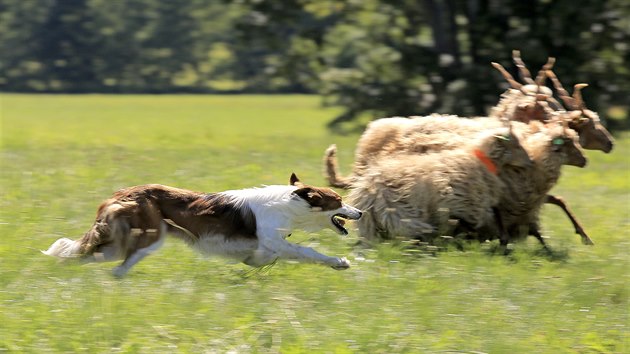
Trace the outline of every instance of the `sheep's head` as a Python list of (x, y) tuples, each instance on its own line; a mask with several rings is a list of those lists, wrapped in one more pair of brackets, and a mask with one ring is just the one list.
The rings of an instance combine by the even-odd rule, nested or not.
[(546, 75), (550, 78), (558, 92), (560, 98), (571, 112), (569, 120), (569, 128), (573, 129), (579, 136), (580, 145), (585, 149), (594, 150), (600, 150), (608, 154), (613, 149), (614, 141), (611, 134), (601, 123), (597, 113), (588, 109), (585, 104), (582, 98), (581, 91), (588, 84), (575, 84), (572, 97), (566, 91), (552, 70), (547, 70)]
[(519, 139), (512, 131), (511, 126), (495, 129), (485, 133), (489, 135), (484, 138), (486, 154), (491, 157), (498, 166), (509, 165), (517, 167), (530, 167), (534, 164), (523, 147)]
[(492, 110), (491, 116), (525, 123), (532, 121), (546, 121), (548, 117), (547, 107), (543, 105), (548, 98), (546, 94), (526, 94), (519, 90), (510, 89), (502, 94), (499, 102)]
[(592, 150), (599, 150), (608, 153), (613, 150), (614, 140), (610, 133), (601, 123), (598, 114), (595, 112), (584, 108), (583, 110), (579, 111), (580, 115), (578, 118), (574, 118), (569, 121), (569, 127), (578, 133), (580, 145), (585, 149)]
[(565, 165), (577, 166), (581, 168), (587, 165), (587, 160), (583, 153), (583, 152), (578, 143), (578, 137), (575, 131), (567, 127), (566, 121), (559, 123), (555, 123), (553, 127), (548, 130), (547, 134), (549, 137), (549, 147), (551, 154), (554, 154)]

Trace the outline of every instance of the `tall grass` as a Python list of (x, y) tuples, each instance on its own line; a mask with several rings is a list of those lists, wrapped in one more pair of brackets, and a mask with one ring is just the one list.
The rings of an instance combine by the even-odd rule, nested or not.
[(589, 167), (582, 169), (568, 167), (554, 192), (565, 197), (597, 245), (583, 247), (563, 214), (555, 207), (544, 208), (543, 224), (554, 254), (544, 254), (534, 239), (517, 244), (511, 257), (491, 255), (491, 245), (470, 245), (464, 252), (454, 250), (432, 254), (410, 250), (399, 244), (385, 244), (372, 249), (355, 249), (356, 233), (342, 239), (329, 230), (317, 234), (293, 233), (290, 241), (313, 246), (326, 254), (348, 256), (354, 266), (343, 273), (321, 266), (281, 262), (266, 272), (250, 273), (248, 266), (202, 257), (175, 240), (168, 240), (163, 248), (134, 267), (122, 281), (111, 277), (112, 264), (79, 265), (62, 263), (38, 253), (60, 237), (78, 238), (92, 222), (98, 203), (119, 188), (135, 184), (160, 183), (196, 190), (213, 191), (287, 182), (292, 171), (307, 182), (322, 186), (321, 158), (327, 145), (337, 142), (342, 167), (349, 168), (358, 134), (339, 137), (325, 129), (325, 121), (339, 112), (319, 108), (318, 98), (310, 96), (196, 96), (192, 95), (128, 96), (3, 95), (1, 128), (0, 269), (0, 350), (15, 352), (256, 352), (396, 353), (401, 352), (578, 353), (628, 353), (630, 189), (630, 137), (619, 137), (613, 153), (589, 152)]

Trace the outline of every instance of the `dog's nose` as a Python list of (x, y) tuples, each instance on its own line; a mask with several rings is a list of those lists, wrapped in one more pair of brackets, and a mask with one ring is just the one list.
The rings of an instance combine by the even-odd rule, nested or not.
[(364, 212), (360, 211), (358, 213), (358, 218), (360, 219), (362, 217), (363, 213)]

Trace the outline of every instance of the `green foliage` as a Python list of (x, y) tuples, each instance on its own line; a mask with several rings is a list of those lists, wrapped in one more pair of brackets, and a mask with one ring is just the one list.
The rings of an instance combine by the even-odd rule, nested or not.
[[(326, 1), (324, 6), (317, 1), (291, 1), (291, 16), (286, 16), (286, 7), (271, 6), (268, 2), (250, 1), (251, 11), (261, 17), (275, 20), (271, 28), (289, 28), (289, 31), (264, 31), (270, 21), (243, 28), (250, 34), (267, 41), (280, 40), (280, 52), (291, 52), (297, 37), (315, 42), (319, 50), (304, 53), (304, 62), (312, 61), (315, 54), (323, 64), (311, 76), (318, 75), (321, 81), (318, 91), (325, 95), (329, 104), (343, 107), (345, 111), (329, 124), (334, 125), (357, 118), (364, 111), (374, 117), (419, 115), (437, 112), (469, 116), (486, 114), (489, 107), (495, 104), (501, 87), (507, 87), (500, 75), (489, 65), (493, 60), (512, 68), (510, 55), (513, 49), (520, 49), (533, 71), (539, 69), (549, 56), (557, 57), (556, 73), (569, 84), (586, 81), (591, 87), (586, 92), (586, 100), (591, 108), (605, 112), (615, 105), (627, 105), (625, 94), (630, 88), (630, 72), (625, 64), (630, 60), (630, 27), (628, 23), (630, 8), (621, 0), (599, 1), (582, 1), (578, 7), (571, 0), (553, 1), (508, 1), (500, 2), (483, 0), (453, 1), (400, 1), (371, 0), (362, 2)], [(320, 5), (328, 9), (326, 25), (315, 26), (318, 40), (314, 41), (311, 32), (304, 33), (302, 26), (296, 24), (297, 19), (317, 16)]]
[(136, 0), (131, 2), (99, 0), (57, 0), (35, 1), (5, 0), (0, 10), (4, 21), (0, 22), (0, 50), (3, 54), (0, 63), (0, 78), (2, 85), (12, 91), (90, 92), (156, 92), (213, 90), (212, 83), (217, 80), (225, 80), (228, 71), (233, 71), (235, 63), (224, 56), (221, 62), (211, 61), (209, 57), (217, 47), (233, 41), (234, 36), (230, 30), (233, 19), (240, 14), (236, 7), (205, 0), (173, 1)]
[(156, 0), (113, 1), (105, 0), (4, 0), (0, 6), (0, 84), (7, 91), (38, 92), (126, 92), (163, 93), (168, 92), (321, 93), (325, 104), (344, 108), (328, 125), (339, 128), (344, 122), (367, 116), (418, 115), (438, 112), (469, 116), (485, 114), (507, 85), (489, 63), (496, 60), (514, 71), (510, 56), (513, 49), (520, 49), (531, 70), (537, 70), (549, 56), (557, 56), (556, 72), (568, 87), (581, 81), (591, 84), (584, 94), (589, 107), (600, 112), (605, 121), (610, 114), (612, 128), (625, 129), (629, 127), (627, 94), (630, 90), (630, 23), (630, 9), (624, 0), (586, 0), (577, 5), (571, 0), (542, 1), (440, 0), (412, 1), (371, 0), (358, 1), (322, 0), (260, 1)]
[(279, 262), (265, 273), (249, 274), (250, 268), (224, 260), (202, 258), (179, 241), (169, 239), (161, 250), (139, 263), (124, 280), (113, 279), (110, 272), (115, 263), (80, 265), (59, 262), (38, 252), (60, 237), (78, 238), (92, 222), (98, 203), (122, 186), (156, 182), (197, 190), (214, 191), (268, 184), (285, 184), (293, 171), (307, 182), (322, 186), (321, 157), (329, 143), (338, 143), (341, 167), (349, 166), (358, 135), (336, 136), (323, 127), (327, 119), (340, 111), (318, 108), (318, 98), (310, 96), (92, 95), (2, 95), (0, 231), (0, 349), (12, 352), (310, 352), (369, 353), (452, 352), (523, 353), (628, 353), (628, 317), (629, 311), (628, 263), (630, 136), (619, 136), (613, 153), (588, 152), (589, 165), (583, 169), (568, 167), (554, 193), (564, 196), (597, 245), (583, 247), (563, 214), (556, 207), (545, 207), (542, 223), (550, 245), (563, 258), (557, 261), (539, 253), (540, 247), (534, 239), (516, 245), (512, 258), (490, 254), (491, 245), (468, 245), (464, 251), (419, 252), (402, 244), (384, 244), (368, 250), (355, 247), (356, 231), (345, 239), (328, 230), (317, 234), (293, 233), (290, 241), (313, 246), (326, 254), (348, 256), (353, 266), (342, 273), (321, 266)]

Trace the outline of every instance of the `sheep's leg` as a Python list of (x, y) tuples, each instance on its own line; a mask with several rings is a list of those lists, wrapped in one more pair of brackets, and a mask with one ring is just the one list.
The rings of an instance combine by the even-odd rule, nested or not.
[[(500, 242), (500, 245), (505, 247), (508, 245), (509, 239), (509, 235), (503, 224), (499, 209), (495, 207), (492, 208), (492, 209), (498, 230)], [(507, 248), (506, 251), (507, 253)]]
[(546, 242), (545, 242), (543, 237), (540, 232), (539, 226), (535, 223), (530, 223), (529, 225), (529, 229), (528, 233), (536, 238), (541, 244), (545, 249), (548, 249)]
[(553, 204), (558, 206), (563, 209), (565, 213), (571, 221), (575, 229), (575, 232), (581, 236), (582, 243), (588, 245), (594, 245), (593, 241), (590, 238), (586, 233), (581, 225), (577, 219), (574, 215), (569, 209), (566, 203), (562, 197), (558, 196), (550, 195), (546, 195), (546, 203)]
[(479, 230), (470, 223), (463, 219), (452, 219), (457, 222), (453, 225), (454, 230), (450, 232), (453, 236), (457, 236), (461, 234), (465, 234), (465, 238), (469, 239), (473, 238), (477, 238), (481, 242), (491, 238), (493, 230), (486, 228), (482, 230)]

